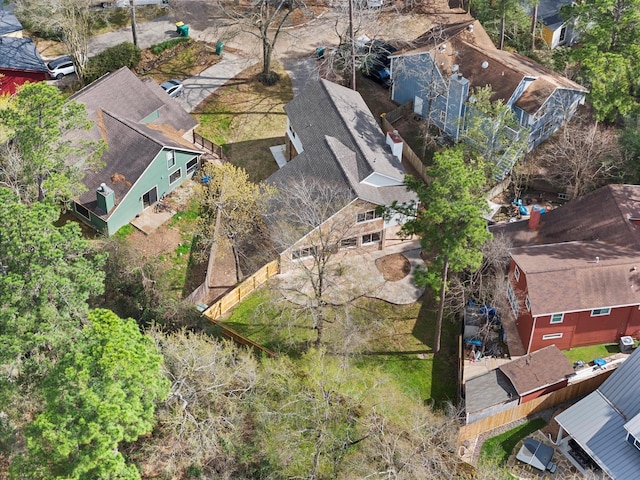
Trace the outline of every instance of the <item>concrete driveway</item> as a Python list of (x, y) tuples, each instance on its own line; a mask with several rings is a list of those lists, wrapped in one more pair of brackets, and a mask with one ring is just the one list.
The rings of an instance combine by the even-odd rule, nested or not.
[[(189, 113), (195, 110), (199, 104), (221, 86), (258, 61), (256, 57), (248, 57), (223, 51), (221, 60), (216, 64), (206, 69), (197, 75), (183, 80), (185, 90), (182, 96), (176, 99)], [(138, 46), (143, 49), (170, 39), (178, 37), (173, 19), (168, 16), (138, 24), (137, 29)], [(122, 29), (95, 36), (91, 40), (89, 48), (90, 55), (94, 55), (108, 48), (126, 41), (132, 42), (131, 28), (127, 27)], [(198, 32), (190, 32), (195, 36), (199, 36)]]

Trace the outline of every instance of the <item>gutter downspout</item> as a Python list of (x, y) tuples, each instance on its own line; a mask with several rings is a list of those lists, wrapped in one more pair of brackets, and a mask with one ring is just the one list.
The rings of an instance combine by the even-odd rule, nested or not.
[(527, 351), (527, 355), (529, 352), (530, 354), (532, 342), (535, 330), (537, 319), (537, 317), (533, 317), (533, 327), (531, 331), (528, 347)]

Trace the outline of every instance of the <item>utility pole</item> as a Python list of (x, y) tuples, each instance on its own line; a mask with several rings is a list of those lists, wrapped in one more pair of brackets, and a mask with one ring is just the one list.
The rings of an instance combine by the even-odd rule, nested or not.
[(136, 29), (136, 25), (135, 6), (134, 0), (129, 0), (130, 2), (130, 14), (132, 31), (133, 41), (134, 46), (138, 46)]

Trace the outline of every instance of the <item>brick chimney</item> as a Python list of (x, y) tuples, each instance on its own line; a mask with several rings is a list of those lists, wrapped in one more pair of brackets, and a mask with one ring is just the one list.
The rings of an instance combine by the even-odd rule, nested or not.
[(541, 207), (537, 204), (532, 206), (530, 213), (528, 224), (529, 229), (534, 230), (538, 228), (540, 222), (541, 212)]
[(402, 161), (403, 143), (403, 139), (399, 134), (397, 130), (387, 132), (386, 140), (386, 144), (390, 146), (392, 154), (400, 161)]

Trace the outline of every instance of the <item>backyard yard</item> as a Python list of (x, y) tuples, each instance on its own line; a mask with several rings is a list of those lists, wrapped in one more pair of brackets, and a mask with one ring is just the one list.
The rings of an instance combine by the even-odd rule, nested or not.
[[(441, 351), (435, 355), (432, 350), (435, 328), (435, 313), (431, 307), (430, 295), (426, 295), (422, 300), (410, 305), (395, 305), (379, 300), (368, 298), (359, 298), (352, 305), (337, 307), (327, 315), (324, 333), (326, 350), (335, 354), (346, 355), (352, 366), (363, 371), (377, 371), (390, 378), (411, 401), (442, 406), (447, 402), (456, 403), (457, 364), (456, 359), (458, 328), (452, 321), (444, 321)], [(227, 326), (274, 351), (296, 356), (310, 345), (316, 337), (316, 333), (307, 314), (284, 301), (276, 290), (267, 286), (253, 293), (239, 304), (223, 322)]]
[(223, 147), (226, 155), (233, 164), (243, 168), (248, 172), (250, 180), (257, 182), (265, 179), (278, 169), (277, 165), (269, 149), (272, 146), (283, 144), (286, 125), (286, 118), (283, 107), (293, 98), (291, 80), (279, 64), (274, 64), (274, 69), (280, 76), (280, 81), (272, 86), (266, 86), (256, 79), (260, 66), (254, 66), (242, 72), (202, 103), (194, 114), (200, 123), (197, 132), (206, 138)]

